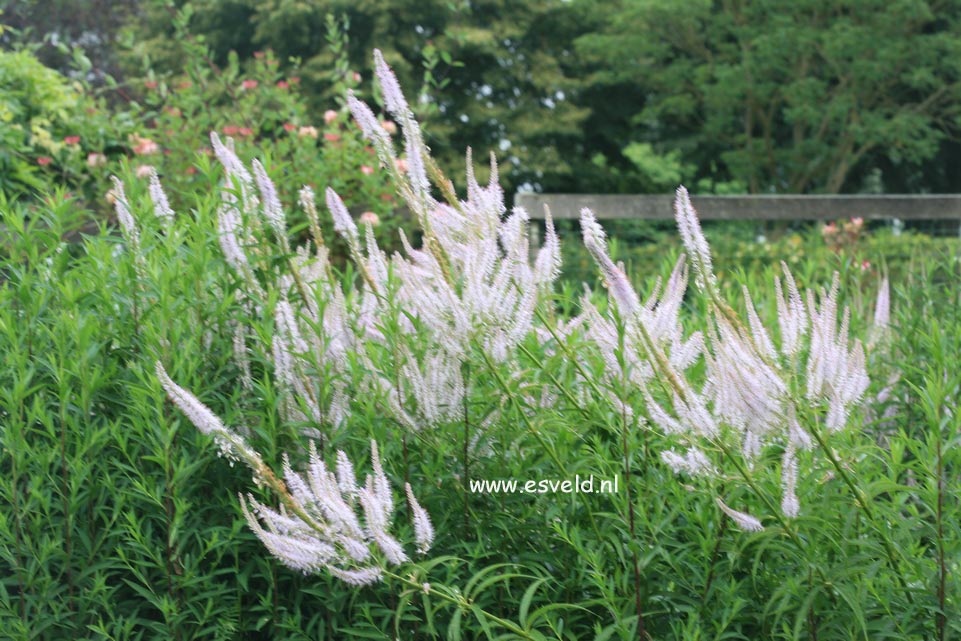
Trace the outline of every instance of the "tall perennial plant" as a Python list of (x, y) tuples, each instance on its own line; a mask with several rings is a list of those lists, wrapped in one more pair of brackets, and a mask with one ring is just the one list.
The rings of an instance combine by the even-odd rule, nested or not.
[[(394, 530), (395, 498), (375, 442), (370, 443), (371, 472), (361, 484), (345, 451), (329, 451), (344, 435), (364, 433), (363, 417), (355, 416), (354, 396), (363, 391), (396, 429), (402, 448), (406, 504), (416, 551), (428, 553), (436, 537), (431, 520), (413, 493), (432, 491), (408, 456), (408, 439), (458, 439), (466, 534), (471, 511), (467, 489), (474, 461), (492, 455), (496, 426), (506, 415), (519, 416), (536, 442), (561, 470), (564, 465), (534, 418), (562, 407), (575, 412), (597, 403), (621, 421), (630, 537), (640, 537), (630, 474), (634, 465), (629, 443), (635, 432), (654, 432), (674, 445), (657, 454), (673, 472), (700, 480), (714, 492), (718, 508), (744, 531), (762, 531), (765, 519), (775, 519), (792, 540), (804, 547), (791, 520), (803, 513), (797, 482), (817, 452), (827, 458), (882, 538), (894, 571), (899, 572), (899, 555), (856, 480), (834, 450), (829, 438), (852, 423), (869, 387), (867, 346), (883, 345), (889, 314), (887, 281), (881, 283), (873, 326), (866, 341), (851, 336), (860, 325), (842, 305), (838, 278), (827, 289), (802, 291), (787, 266), (774, 282), (777, 322), (767, 323), (755, 303), (759, 293), (743, 288), (742, 314), (723, 295), (713, 271), (711, 253), (686, 189), (676, 190), (676, 219), (686, 250), (668, 279), (643, 300), (608, 251), (604, 232), (589, 209), (581, 214), (582, 241), (600, 268), (609, 296), (608, 305), (588, 290), (577, 314), (566, 317), (555, 306), (555, 283), (560, 271), (560, 243), (548, 213), (544, 246), (531, 257), (528, 214), (521, 208), (507, 210), (493, 157), (488, 185), (477, 183), (469, 150), (463, 200), (429, 154), (421, 131), (390, 69), (375, 51), (377, 78), (387, 112), (400, 127), (405, 162), (400, 162), (393, 138), (368, 105), (349, 94), (348, 108), (419, 227), (419, 245), (401, 232), (402, 252), (388, 256), (378, 245), (369, 222), (359, 229), (337, 191), (325, 188), (324, 199), (335, 229), (347, 246), (361, 283), (339, 278), (329, 260), (314, 191), (306, 186), (299, 195), (313, 238), (305, 247), (291, 247), (284, 204), (261, 162), (243, 163), (228, 140), (211, 134), (211, 145), (225, 172), (218, 213), (219, 242), (236, 277), (233, 295), (245, 312), (234, 327), (234, 352), (243, 387), (252, 391), (254, 371), (274, 378), (281, 395), (281, 418), (310, 442), (283, 459), (281, 474), (275, 474), (244, 427), (227, 427), (190, 392), (177, 385), (158, 361), (156, 373), (171, 399), (200, 430), (214, 438), (225, 455), (252, 468), (255, 483), (271, 489), (280, 501), (275, 508), (249, 494), (240, 498), (242, 514), (269, 552), (291, 568), (308, 573), (324, 571), (352, 585), (368, 585), (389, 576), (417, 585), (391, 568), (411, 562), (404, 544)], [(645, 636), (641, 559), (635, 546), (632, 565), (637, 635)], [(546, 371), (538, 355), (564, 354), (577, 372), (575, 386)], [(772, 460), (775, 451), (781, 476), (780, 506), (756, 478)], [(137, 252), (137, 228), (124, 197), (115, 202), (133, 252)], [(173, 213), (155, 176), (149, 190), (157, 215), (166, 220)], [(730, 496), (753, 496), (767, 513), (736, 509)], [(455, 590), (423, 584), (424, 591), (464, 607)], [(477, 404), (477, 396), (490, 396), (491, 385), (503, 396), (500, 403)], [(698, 299), (687, 293), (688, 273), (693, 273)], [(518, 627), (491, 615), (487, 619), (518, 633)], [(269, 337), (254, 330), (257, 323), (273, 328)], [(684, 329), (694, 309), (694, 329)]]

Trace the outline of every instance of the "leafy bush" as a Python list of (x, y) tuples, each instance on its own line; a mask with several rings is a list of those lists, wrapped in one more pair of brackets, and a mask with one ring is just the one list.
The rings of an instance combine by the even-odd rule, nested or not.
[(28, 51), (0, 52), (0, 140), (0, 184), (6, 194), (15, 195), (42, 191), (54, 181), (53, 172), (78, 152), (75, 126), (82, 118), (82, 94), (57, 72), (45, 67)]
[(148, 69), (143, 85), (145, 94), (143, 110), (137, 117), (147, 126), (130, 140), (138, 175), (147, 176), (153, 167), (162, 176), (174, 207), (189, 206), (197, 185), (206, 179), (198, 175), (206, 164), (197, 165), (198, 154), (212, 158), (213, 150), (209, 145), (197, 145), (197, 131), (214, 131), (232, 139), (235, 151), (246, 159), (260, 152), (269, 171), (277, 177), (278, 195), (287, 202), (296, 200), (299, 189), (306, 184), (318, 189), (330, 184), (350, 197), (352, 202), (376, 215), (378, 237), (394, 239), (399, 221), (394, 212), (397, 202), (382, 173), (374, 171), (376, 159), (342, 109), (328, 109), (321, 117), (312, 117), (300, 89), (300, 78), (295, 74), (282, 74), (272, 51), (258, 52), (253, 67), (242, 72), (236, 56), (231, 56), (228, 66), (220, 68), (213, 64), (205, 47), (193, 41), (186, 32), (181, 32), (185, 57), (184, 74), (158, 76)]
[[(70, 83), (25, 52), (0, 54), (0, 118), (13, 123), (1, 132), (0, 189), (9, 198), (29, 196), (28, 202), (53, 191), (55, 185), (68, 188), (94, 210), (109, 211), (110, 191), (109, 175), (130, 169), (144, 183), (155, 172), (163, 177), (172, 206), (180, 211), (194, 206), (193, 195), (205, 181), (212, 152), (211, 146), (197, 143), (197, 131), (216, 131), (229, 138), (237, 153), (247, 158), (260, 151), (272, 175), (283, 176), (277, 183), (281, 198), (294, 201), (302, 185), (334, 186), (376, 222), (376, 234), (387, 242), (395, 242), (397, 229), (403, 221), (396, 210), (398, 202), (383, 175), (375, 171), (376, 159), (342, 107), (327, 110), (321, 117), (311, 117), (296, 71), (283, 75), (272, 52), (259, 52), (252, 67), (242, 71), (235, 55), (224, 69), (212, 64), (206, 47), (192, 38), (181, 21), (178, 33), (183, 42), (182, 73), (158, 75), (145, 60), (144, 79), (132, 81), (133, 86), (114, 88), (126, 100), (108, 104), (103, 90)], [(307, 236), (305, 219), (298, 220), (301, 237)], [(334, 252), (342, 255), (345, 249), (334, 240)], [(76, 57), (81, 67), (88, 63), (79, 52)], [(354, 81), (345, 73), (342, 89)]]

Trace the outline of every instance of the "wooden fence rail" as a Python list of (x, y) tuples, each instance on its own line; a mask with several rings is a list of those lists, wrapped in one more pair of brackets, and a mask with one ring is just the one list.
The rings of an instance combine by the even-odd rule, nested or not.
[[(834, 220), (859, 217), (868, 220), (886, 219), (917, 220), (957, 220), (961, 224), (961, 194), (937, 195), (765, 195), (743, 196), (691, 196), (692, 202), (702, 220)], [(548, 206), (554, 219), (578, 219), (582, 208), (589, 207), (598, 219), (634, 219), (657, 220), (674, 218), (672, 195), (615, 195), (518, 193), (514, 204), (524, 207), (533, 219), (544, 219), (544, 205)]]

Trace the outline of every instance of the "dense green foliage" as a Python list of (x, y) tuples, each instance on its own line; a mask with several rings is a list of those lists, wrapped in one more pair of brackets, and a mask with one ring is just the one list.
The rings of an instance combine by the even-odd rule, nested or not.
[[(383, 298), (394, 313), (367, 330), (384, 337), (350, 353), (336, 376), (318, 364), (304, 374), (323, 396), (344, 376), (347, 413), (339, 428), (295, 415), (272, 341), (285, 332), (275, 313), (281, 300), (324, 306), (333, 300), (321, 285), (284, 288), (280, 274), (332, 248), (331, 282), (342, 284), (350, 310), (364, 309), (367, 243), (347, 250), (325, 210), (314, 230), (297, 202), (300, 186), (332, 187), (368, 221), (380, 246), (395, 249), (405, 186), (408, 156), (382, 166), (343, 103), (348, 88), (371, 101), (369, 47), (381, 46), (407, 86), (421, 86), (412, 107), (426, 120), (425, 137), (444, 168), (462, 165), (463, 147), (500, 150), (507, 191), (522, 183), (559, 191), (662, 191), (684, 180), (700, 191), (939, 190), (958, 184), (945, 159), (955, 152), (958, 8), (951, 3), (852, 1), (828, 12), (820, 3), (667, 3), (659, 0), (498, 2), (142, 1), (98, 24), (88, 19), (103, 3), (36, 0), (1, 5), (20, 30), (36, 11), (36, 33), (5, 34), (5, 43), (60, 31), (64, 16), (83, 15), (61, 38), (74, 46), (99, 28), (98, 52), (69, 54), (84, 81), (76, 85), (23, 49), (0, 52), (0, 636), (18, 640), (370, 639), (779, 639), (947, 641), (961, 636), (961, 288), (961, 248), (956, 238), (939, 239), (843, 221), (814, 230), (766, 230), (750, 223), (707, 225), (720, 296), (741, 314), (745, 284), (768, 325), (778, 316), (772, 283), (784, 260), (802, 288), (829, 287), (835, 271), (853, 335), (863, 335), (882, 276), (892, 279), (892, 330), (870, 355), (867, 401), (825, 447), (798, 453), (800, 513), (793, 519), (776, 508), (785, 483), (779, 465), (788, 441), (770, 443), (751, 467), (713, 442), (704, 451), (724, 464), (716, 476), (678, 475), (660, 455), (691, 444), (644, 417), (654, 402), (631, 383), (606, 375), (611, 364), (583, 331), (563, 325), (591, 303), (616, 323), (614, 360), (628, 372), (627, 326), (574, 226), (562, 229), (563, 272), (556, 292), (538, 294), (534, 325), (506, 360), (492, 362), (479, 337), (465, 339), (460, 371), (470, 393), (442, 419), (412, 430), (393, 413), (391, 390), (360, 383), (380, 377), (401, 389), (405, 366), (435, 353), (424, 324), (389, 286)], [(322, 457), (331, 465), (337, 448), (367, 471), (375, 438), (395, 490), (410, 482), (437, 530), (433, 548), (372, 586), (353, 588), (322, 571), (307, 577), (282, 565), (244, 524), (238, 493), (272, 505), (277, 497), (173, 407), (154, 370), (158, 361), (279, 470), (286, 458), (303, 470), (309, 436), (321, 434)], [(275, 184), (290, 233), (272, 231), (265, 198), (242, 213), (256, 234), (242, 240), (251, 270), (242, 275), (223, 253), (224, 207), (243, 197), (243, 185), (227, 180), (204, 133), (217, 132), (245, 163), (258, 157)], [(636, 221), (609, 229), (612, 251), (644, 298), (668, 277), (682, 249), (672, 226)], [(469, 480), (566, 480), (618, 481), (611, 494), (471, 493)], [(120, 195), (109, 175), (122, 176), (139, 240), (121, 234), (105, 214)], [(685, 330), (711, 332), (705, 297), (692, 288), (680, 305)], [(716, 497), (763, 520), (764, 530), (746, 533), (721, 511)], [(410, 541), (409, 506), (397, 491), (395, 531)], [(158, 175), (176, 213), (168, 225), (156, 213)], [(127, 78), (109, 80), (123, 39)], [(429, 231), (419, 228), (408, 237), (431, 252)], [(245, 361), (238, 358), (237, 327), (246, 327)], [(303, 317), (323, 344), (327, 325)], [(707, 358), (697, 359), (691, 376), (704, 378)], [(650, 386), (656, 401), (667, 403), (670, 390)], [(44, 48), (36, 52), (51, 65), (63, 61)], [(382, 276), (396, 284), (396, 262)]]
[[(428, 117), (432, 148), (451, 164), (468, 144), (479, 150), (499, 150), (514, 163), (507, 178), (511, 187), (527, 183), (551, 192), (663, 191), (682, 181), (704, 191), (781, 192), (958, 191), (958, 177), (948, 170), (958, 157), (961, 6), (954, 1), (741, 3), (616, 0), (455, 3), (353, 2), (192, 2), (191, 29), (205, 36), (222, 62), (232, 49), (248, 60), (255, 51), (273, 47), (281, 61), (300, 58), (313, 95), (326, 95), (332, 59), (324, 40), (328, 14), (349, 22), (351, 67), (368, 77), (367, 51), (382, 48), (408, 88), (424, 80), (422, 115)], [(176, 43), (170, 39), (170, 8), (147, 2), (148, 18), (137, 31), (145, 49), (158, 61), (176, 59)]]
[[(752, 193), (836, 192), (859, 188), (871, 171), (882, 171), (886, 188), (910, 189), (910, 169), (935, 158), (947, 137), (957, 133), (959, 122), (961, 4), (954, 2), (855, 2), (729, 3), (644, 1), (624, 2), (603, 32), (581, 38), (579, 45), (606, 65), (604, 76), (614, 82), (634, 82), (646, 89), (646, 100), (636, 111), (632, 121), (640, 126), (640, 140), (656, 144), (664, 153), (677, 150), (691, 166), (685, 179), (736, 180)], [(933, 172), (921, 180), (952, 180)]]
[(286, 201), (296, 201), (298, 189), (307, 184), (319, 190), (331, 185), (340, 191), (360, 210), (378, 215), (377, 235), (389, 244), (395, 242), (400, 217), (395, 214), (397, 202), (370, 149), (340, 103), (331, 100), (326, 111), (316, 112), (308, 106), (297, 71), (282, 72), (274, 55), (260, 54), (245, 71), (233, 55), (223, 68), (211, 64), (207, 48), (183, 34), (182, 70), (175, 74), (158, 74), (148, 67), (135, 89), (143, 94), (141, 100), (112, 108), (98, 92), (85, 91), (42, 64), (28, 51), (0, 52), (0, 146), (0, 190), (7, 198), (23, 201), (31, 207), (61, 187), (102, 217), (111, 213), (111, 175), (130, 169), (144, 183), (153, 172), (163, 177), (173, 206), (192, 206), (197, 186), (204, 185), (213, 152), (209, 142), (198, 138), (198, 132), (215, 132), (230, 140), (242, 157), (252, 156), (255, 149), (264, 155), (271, 171), (279, 175), (278, 188)]
[(104, 9), (94, 0), (76, 3), (35, 0), (10, 6), (5, 20), (23, 31), (5, 33), (3, 41), (44, 41), (37, 54), (64, 70), (82, 59), (81, 79), (111, 87), (111, 74), (122, 83), (111, 99), (116, 105), (143, 97), (136, 79), (152, 72), (183, 75), (199, 42), (209, 47), (211, 67), (256, 67), (259, 53), (272, 49), (281, 73), (301, 77), (303, 94), (313, 111), (324, 111), (350, 85), (370, 76), (369, 50), (381, 47), (406, 87), (421, 87), (414, 108), (427, 125), (428, 141), (444, 166), (453, 167), (468, 144), (480, 155), (493, 150), (503, 157), (505, 187), (511, 192), (522, 185), (553, 192), (660, 192), (682, 181), (702, 192), (949, 192), (961, 189), (953, 168), (961, 157), (959, 129), (961, 7), (953, 1), (765, 3), (665, 2), (658, 0), (599, 0), (461, 3), (237, 1), (209, 0), (147, 0), (125, 3), (105, 21), (95, 19)]
[[(798, 485), (803, 511), (787, 531), (772, 520), (762, 533), (746, 534), (729, 525), (711, 498), (719, 483), (679, 479), (658, 459), (673, 437), (628, 424), (606, 403), (591, 401), (529, 411), (527, 394), (547, 385), (575, 401), (581, 384), (567, 350), (585, 350), (576, 340), (559, 350), (533, 340), (524, 344), (525, 388), (505, 387), (496, 369), (471, 371), (476, 384), (466, 410), (474, 423), (494, 410), (501, 412), (469, 457), (471, 479), (618, 478), (622, 489), (614, 494), (464, 494), (461, 476), (463, 425), (459, 420), (408, 439), (409, 457), (376, 396), (354, 395), (349, 424), (331, 443), (363, 462), (369, 437), (377, 437), (395, 485), (410, 477), (439, 534), (429, 560), (403, 570), (435, 587), (430, 595), (395, 582), (355, 591), (325, 575), (304, 577), (277, 564), (242, 524), (235, 494), (252, 490), (247, 472), (217, 457), (217, 449), (166, 402), (151, 367), (158, 357), (181, 383), (192, 388), (232, 426), (246, 426), (270, 464), (279, 465), (282, 450), (298, 459), (299, 426), (280, 420), (280, 392), (266, 355), (253, 358), (254, 393), (243, 394), (232, 344), (232, 323), (252, 321), (233, 294), (236, 279), (216, 246), (216, 174), (210, 173), (190, 211), (179, 210), (173, 229), (163, 232), (141, 182), (128, 175), (128, 195), (142, 232), (140, 257), (107, 229), (73, 246), (58, 242), (64, 225), (75, 217), (76, 203), (58, 198), (41, 219), (5, 204), (0, 321), (2, 344), (0, 486), (0, 625), (15, 639), (158, 639), (485, 638), (553, 638), (638, 638), (631, 556), (637, 554), (645, 628), (654, 638), (797, 639), (932, 639), (943, 629), (958, 635), (959, 608), (958, 415), (953, 409), (961, 383), (954, 365), (961, 357), (957, 243), (939, 253), (894, 241), (908, 270), (892, 263), (896, 330), (888, 359), (874, 364), (876, 393), (891, 370), (902, 374), (889, 398), (856, 419), (856, 426), (833, 439), (840, 465), (850, 471), (875, 517), (869, 520), (829, 462), (815, 460)], [(849, 253), (835, 254), (813, 237), (794, 267), (803, 287), (828, 280), (831, 267), (852, 263)], [(860, 319), (871, 305), (874, 279), (855, 268), (845, 272), (843, 286)], [(754, 477), (762, 496), (778, 494), (779, 475), (762, 465)], [(760, 263), (738, 279), (763, 292), (773, 271)], [(634, 264), (640, 283), (667, 272), (670, 260)], [(265, 239), (256, 255), (265, 268), (283, 258)], [(555, 299), (562, 315), (575, 308), (576, 289)], [(739, 492), (740, 506), (765, 513), (758, 496)], [(884, 553), (887, 539), (900, 551), (895, 568)], [(270, 337), (273, 323), (253, 321), (257, 336)], [(441, 593), (464, 595), (460, 607), (438, 598)], [(771, 297), (757, 300), (765, 318), (773, 314)], [(683, 313), (690, 320), (702, 314), (693, 300)], [(628, 529), (629, 509), (636, 513), (636, 530)], [(624, 477), (624, 446), (631, 477)]]
[[(202, 2), (176, 3), (188, 10), (190, 31), (203, 35), (215, 61), (223, 65), (233, 50), (244, 60), (250, 60), (255, 52), (272, 49), (283, 64), (296, 58), (307, 90), (316, 98), (315, 107), (330, 96), (338, 67), (326, 35), (332, 30), (348, 33), (347, 53), (351, 71), (370, 78), (369, 51), (380, 47), (406, 87), (423, 87), (413, 106), (427, 122), (428, 143), (446, 166), (459, 165), (463, 150), (472, 144), (479, 155), (494, 151), (505, 157), (511, 189), (527, 180), (553, 186), (590, 167), (590, 154), (574, 150), (585, 138), (584, 121), (589, 111), (571, 99), (578, 82), (572, 39), (585, 32), (581, 12), (556, 1), (520, 2), (451, 3), (441, 0), (413, 4), (406, 2), (244, 2)], [(178, 68), (181, 42), (171, 38), (170, 9), (166, 4), (145, 3), (148, 18), (138, 30), (136, 55), (147, 55), (162, 68)]]
[(0, 185), (5, 193), (12, 195), (44, 184), (37, 174), (39, 170), (36, 160), (44, 157), (46, 162), (52, 161), (51, 156), (64, 150), (62, 138), (79, 120), (80, 94), (60, 74), (42, 65), (27, 52), (0, 52), (0, 155)]

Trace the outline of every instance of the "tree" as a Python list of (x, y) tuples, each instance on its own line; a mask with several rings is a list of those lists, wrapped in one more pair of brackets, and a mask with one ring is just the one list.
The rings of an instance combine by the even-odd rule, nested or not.
[(590, 133), (584, 126), (590, 110), (579, 102), (583, 87), (574, 40), (601, 22), (601, 15), (583, 13), (579, 7), (562, 0), (482, 0), (473, 2), (385, 0), (331, 0), (309, 3), (293, 0), (206, 0), (144, 2), (144, 20), (131, 26), (138, 33), (139, 55), (147, 54), (152, 62), (176, 70), (180, 60), (172, 33), (172, 16), (189, 5), (191, 32), (203, 38), (213, 53), (213, 63), (224, 64), (230, 51), (236, 51), (242, 61), (251, 58), (256, 50), (272, 49), (280, 61), (297, 60), (304, 87), (314, 98), (316, 110), (328, 109), (339, 85), (338, 49), (330, 47), (330, 27), (348, 38), (342, 50), (349, 61), (349, 71), (357, 71), (364, 81), (354, 86), (358, 92), (369, 91), (373, 48), (380, 48), (398, 76), (423, 122), (433, 152), (454, 176), (459, 175), (466, 147), (472, 144), (479, 165), (491, 150), (500, 156), (505, 187), (508, 191), (525, 182), (546, 188), (584, 188), (586, 175), (601, 173), (591, 162)]
[[(691, 166), (686, 181), (711, 179), (741, 182), (749, 192), (835, 192), (856, 190), (862, 178), (878, 168), (909, 174), (942, 152), (961, 127), (961, 3), (957, 0), (926, 1), (920, 0), (797, 0), (793, 2), (622, 0), (600, 33), (585, 35), (577, 42), (580, 52), (609, 69), (598, 82), (638, 84), (646, 99), (633, 116), (633, 141), (651, 143), (660, 151), (678, 150)], [(587, 5), (610, 7), (609, 1), (582, 0)]]
[(42, 63), (63, 73), (76, 72), (76, 62), (70, 49), (80, 48), (87, 57), (84, 80), (96, 83), (102, 83), (108, 75), (116, 77), (119, 71), (116, 49), (117, 39), (122, 25), (136, 13), (137, 0), (0, 0), (0, 23), (12, 28), (7, 31), (0, 29), (0, 46), (29, 45)]

